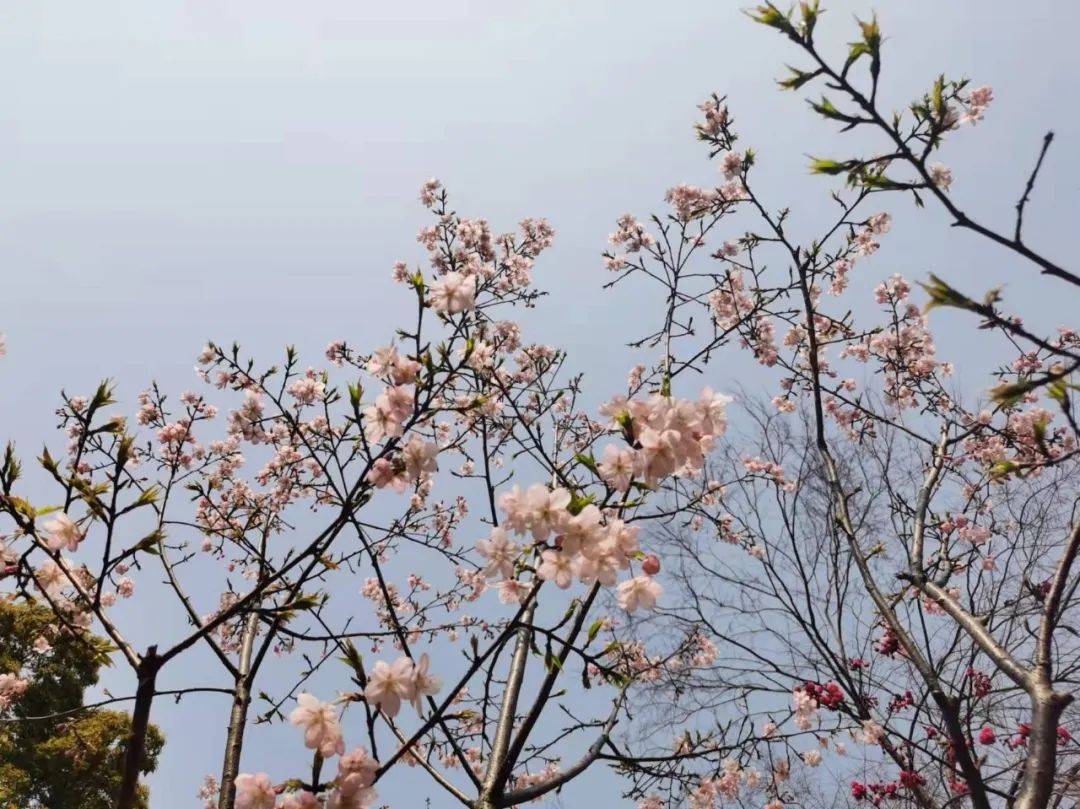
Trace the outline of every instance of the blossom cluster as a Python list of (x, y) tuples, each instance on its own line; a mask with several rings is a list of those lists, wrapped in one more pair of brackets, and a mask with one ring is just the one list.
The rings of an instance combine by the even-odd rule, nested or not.
[(727, 429), (726, 406), (733, 400), (706, 387), (697, 400), (681, 399), (655, 394), (646, 399), (632, 399), (617, 397), (604, 405), (599, 412), (611, 420), (612, 425), (622, 429), (631, 449), (609, 453), (605, 450), (605, 461), (598, 467), (602, 477), (617, 491), (627, 491), (633, 479), (638, 478), (647, 486), (655, 486), (661, 479), (674, 475), (696, 475), (702, 470), (706, 454)]
[(727, 758), (722, 762), (721, 773), (716, 776), (702, 779), (689, 796), (690, 809), (712, 809), (720, 803), (736, 802), (744, 789), (751, 791), (759, 789), (765, 783), (761, 773), (753, 769), (743, 769), (735, 759)]
[[(539, 579), (553, 582), (561, 589), (567, 589), (575, 578), (587, 583), (597, 582), (606, 586), (614, 586), (619, 570), (626, 570), (638, 552), (638, 528), (614, 517), (606, 518), (597, 506), (590, 503), (575, 511), (571, 511), (572, 497), (566, 488), (551, 489), (541, 484), (535, 484), (523, 492), (518, 485), (499, 496), (499, 506), (506, 516), (504, 525), (493, 528), (489, 537), (476, 542), (477, 551), (487, 562), (482, 572), (489, 578), (503, 577), (499, 587), (501, 600), (508, 603), (522, 601), (530, 588), (513, 576), (522, 550), (513, 540), (507, 529), (519, 536), (530, 534), (540, 550), (540, 562), (535, 571)], [(632, 611), (639, 607), (652, 608), (661, 591), (660, 585), (647, 575), (634, 578), (619, 586), (619, 600), (625, 609)]]
[(20, 677), (14, 673), (0, 673), (0, 711), (9, 707), (21, 698), (26, 692), (29, 686), (29, 681)]
[(336, 711), (332, 704), (322, 702), (311, 694), (303, 693), (298, 696), (298, 707), (289, 715), (290, 722), (303, 730), (306, 747), (317, 751), (324, 758), (339, 756), (337, 775), (323, 800), (305, 788), (284, 793), (278, 803), (279, 793), (284, 791), (275, 785), (266, 773), (241, 773), (235, 779), (236, 809), (366, 809), (374, 804), (377, 796), (372, 786), (376, 780), (378, 764), (364, 747), (357, 747), (346, 754), (343, 736)]
[(408, 657), (400, 657), (391, 664), (381, 661), (376, 662), (369, 676), (364, 695), (370, 705), (392, 718), (399, 712), (403, 700), (409, 701), (417, 711), (421, 711), (423, 697), (436, 694), (441, 690), (441, 679), (430, 673), (430, 660), (428, 654), (424, 652), (417, 662)]

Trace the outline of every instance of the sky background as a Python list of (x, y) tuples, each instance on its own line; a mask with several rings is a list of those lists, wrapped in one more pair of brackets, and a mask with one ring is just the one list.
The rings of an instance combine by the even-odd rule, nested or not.
[[(0, 14), (0, 322), (9, 354), (0, 364), (0, 428), (29, 454), (52, 440), (58, 391), (87, 392), (105, 375), (117, 379), (126, 408), (151, 378), (175, 393), (198, 385), (191, 368), (204, 340), (237, 341), (269, 364), (290, 342), (315, 364), (332, 338), (367, 346), (385, 343), (410, 300), (389, 278), (393, 261), (423, 259), (414, 235), (429, 219), (415, 197), (424, 178), (439, 176), (462, 215), (487, 217), (496, 230), (510, 229), (524, 216), (546, 216), (558, 231), (555, 245), (538, 263), (534, 279), (552, 294), (526, 319), (529, 338), (564, 346), (598, 402), (623, 386), (634, 356), (620, 346), (641, 334), (660, 304), (633, 285), (607, 294), (600, 256), (617, 215), (659, 210), (664, 190), (677, 182), (711, 185), (717, 178), (692, 130), (697, 105), (713, 90), (726, 94), (744, 140), (758, 152), (757, 186), (776, 206), (791, 205), (794, 232), (808, 235), (827, 201), (828, 180), (807, 175), (807, 154), (842, 156), (854, 147), (772, 82), (798, 56), (781, 37), (748, 21), (734, 2), (408, 2), (49, 2), (11, 1)], [(1058, 134), (1028, 214), (1028, 242), (1067, 264), (1077, 225), (1080, 127), (1076, 106), (1078, 4), (1060, 1), (936, 0), (829, 2), (818, 36), (835, 54), (852, 36), (852, 16), (877, 10), (886, 39), (883, 99), (897, 108), (928, 87), (940, 71), (993, 85), (997, 99), (983, 124), (960, 132), (942, 154), (956, 176), (952, 194), (971, 214), (1005, 228), (1046, 128)], [(1006, 301), (1030, 319), (1075, 324), (1076, 298), (1063, 297), (1011, 257), (948, 226), (939, 208), (917, 211), (905, 199), (888, 198), (896, 223), (881, 252), (854, 272), (853, 289), (864, 293), (893, 271), (921, 279), (932, 270), (975, 292), (1005, 281)], [(160, 770), (150, 781), (155, 809), (190, 807), (201, 775), (219, 769), (215, 697), (155, 713), (169, 740)], [(986, 358), (969, 348), (970, 325), (944, 322), (938, 349), (978, 386)], [(265, 734), (246, 751), (245, 764), (281, 774), (297, 752), (291, 732)], [(769, 377), (713, 365), (708, 382), (719, 389), (768, 385)], [(566, 806), (610, 792), (602, 775), (567, 793)], [(416, 793), (397, 785), (383, 791), (393, 806), (419, 806)], [(142, 611), (132, 635), (153, 635), (153, 610)], [(197, 656), (178, 679), (202, 675)]]

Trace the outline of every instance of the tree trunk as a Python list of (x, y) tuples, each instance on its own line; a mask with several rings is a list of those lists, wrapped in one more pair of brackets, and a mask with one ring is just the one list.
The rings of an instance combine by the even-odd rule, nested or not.
[(258, 626), (258, 615), (252, 612), (246, 620), (241, 646), (238, 670), (240, 675), (236, 678), (234, 696), (228, 729), (220, 783), (218, 809), (233, 809), (235, 798), (235, 780), (239, 770), (246, 720), (250, 703), (251, 671), (251, 657)]
[(125, 757), (121, 784), (116, 809), (134, 809), (137, 803), (139, 775), (142, 769), (145, 751), (146, 732), (148, 727), (151, 707), (156, 687), (156, 677), (161, 665), (156, 646), (150, 646), (137, 667), (138, 684), (129, 737)]
[(1012, 809), (1044, 809), (1048, 806), (1054, 790), (1057, 759), (1057, 730), (1062, 712), (1071, 700), (1071, 696), (1054, 692), (1044, 684), (1037, 687), (1031, 697), (1032, 707), (1032, 717), (1030, 733), (1028, 739), (1028, 751), (1021, 788)]
[[(516, 715), (517, 704), (524, 676), (532, 634), (528, 626), (522, 626), (518, 632), (502, 702), (498, 721), (486, 772), (482, 785), (480, 795), (474, 805), (475, 809), (495, 809), (503, 787), (500, 774), (506, 764)], [(535, 599), (526, 609), (522, 617), (523, 624), (531, 624), (535, 610)]]

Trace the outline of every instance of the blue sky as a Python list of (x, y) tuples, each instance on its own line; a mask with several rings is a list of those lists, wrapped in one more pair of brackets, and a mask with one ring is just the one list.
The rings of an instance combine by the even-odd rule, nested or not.
[[(779, 37), (750, 23), (735, 2), (480, 2), (184, 2), (36, 3), (17, 1), (0, 10), (0, 151), (0, 329), (10, 352), (0, 365), (0, 426), (29, 453), (52, 435), (57, 391), (86, 392), (103, 376), (115, 377), (127, 406), (151, 378), (175, 392), (198, 385), (191, 368), (205, 339), (238, 340), (269, 363), (290, 342), (316, 363), (327, 341), (344, 336), (359, 345), (383, 344), (408, 303), (388, 274), (395, 259), (420, 260), (414, 233), (427, 221), (415, 197), (421, 181), (435, 174), (449, 187), (458, 210), (506, 230), (524, 216), (547, 216), (559, 234), (534, 276), (552, 294), (526, 319), (532, 338), (565, 346), (597, 402), (622, 385), (634, 357), (619, 346), (642, 333), (640, 318), (655, 315), (657, 304), (632, 287), (605, 294), (600, 252), (618, 214), (656, 211), (666, 188), (678, 182), (709, 184), (716, 178), (691, 130), (697, 104), (713, 90), (727, 94), (747, 145), (758, 151), (757, 186), (779, 206), (791, 205), (795, 229), (809, 234), (829, 184), (805, 171), (807, 154), (840, 154), (842, 141), (794, 95), (777, 92), (772, 80), (799, 57)], [(1066, 258), (1074, 240), (1080, 174), (1075, 82), (1080, 62), (1073, 39), (1080, 13), (1073, 3), (907, 0), (876, 4), (887, 42), (883, 93), (889, 105), (901, 106), (944, 72), (995, 86), (997, 99), (985, 122), (958, 135), (942, 156), (957, 176), (952, 193), (972, 213), (1005, 228), (1044, 131), (1052, 127), (1058, 138), (1029, 211), (1027, 237), (1051, 257)], [(894, 271), (919, 279), (933, 270), (979, 291), (1004, 280), (1006, 300), (1024, 314), (1067, 323), (1071, 305), (1013, 259), (948, 226), (939, 210), (918, 211), (899, 198), (890, 200), (897, 224), (853, 289), (865, 291)], [(218, 770), (219, 749), (206, 741), (221, 706), (210, 698), (181, 712), (163, 705), (156, 717), (170, 738), (161, 770), (152, 780), (155, 809), (191, 806), (200, 775)], [(875, 5), (847, 0), (829, 4), (819, 37), (837, 49), (851, 37), (852, 14), (868, 15)], [(261, 769), (285, 768), (293, 756), (293, 736), (269, 733), (247, 751)], [(962, 381), (983, 359), (965, 350), (966, 328), (944, 323), (938, 353), (959, 363)], [(600, 778), (586, 780), (566, 805), (606, 790)], [(383, 793), (395, 805), (415, 805), (416, 794), (391, 785)], [(736, 382), (715, 365), (708, 383), (729, 390)], [(152, 635), (152, 617), (133, 615), (138, 634)], [(195, 655), (176, 679), (202, 675)], [(742, 375), (737, 382), (752, 387), (768, 379)]]

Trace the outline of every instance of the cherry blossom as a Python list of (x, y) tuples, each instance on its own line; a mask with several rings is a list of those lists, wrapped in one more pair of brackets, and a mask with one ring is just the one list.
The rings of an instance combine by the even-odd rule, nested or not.
[(413, 661), (406, 657), (399, 657), (392, 665), (380, 660), (376, 662), (368, 679), (368, 683), (364, 691), (365, 696), (370, 704), (390, 717), (394, 717), (399, 713), (402, 699), (409, 700), (414, 699)]
[(309, 693), (302, 693), (297, 697), (298, 707), (289, 715), (289, 722), (304, 729), (305, 746), (317, 750), (324, 757), (330, 757), (344, 752), (344, 742), (336, 711), (331, 703), (323, 703)]
[(490, 578), (500, 577), (507, 578), (512, 575), (518, 547), (513, 543), (504, 529), (500, 528), (493, 528), (489, 538), (478, 540), (476, 544), (477, 552), (488, 561), (483, 570), (484, 575)]
[(429, 298), (432, 308), (439, 312), (447, 314), (457, 314), (474, 308), (477, 289), (477, 280), (475, 276), (464, 276), (457, 272), (449, 272), (432, 285)]
[(639, 609), (652, 609), (662, 593), (662, 587), (650, 576), (639, 576), (621, 583), (618, 588), (618, 600), (621, 607), (628, 612), (634, 612)]
[(55, 551), (63, 550), (74, 551), (78, 549), (80, 543), (85, 537), (84, 531), (64, 513), (60, 513), (44, 523), (43, 527), (47, 537), (46, 541), (49, 548)]
[(243, 773), (236, 777), (235, 781), (236, 791), (236, 809), (275, 809), (277, 795), (274, 786), (266, 773), (249, 774)]
[(574, 577), (578, 572), (578, 568), (571, 556), (558, 550), (543, 550), (542, 555), (542, 561), (537, 570), (538, 577), (546, 581), (553, 581), (560, 589), (567, 589), (571, 584)]
[(417, 711), (421, 711), (423, 697), (437, 694), (441, 689), (441, 678), (430, 673), (430, 656), (425, 652), (420, 657), (413, 667), (411, 674), (410, 690), (411, 694), (410, 700)]

